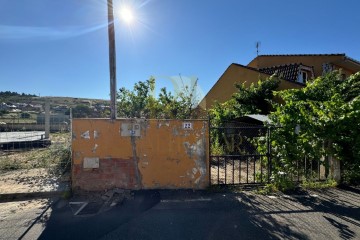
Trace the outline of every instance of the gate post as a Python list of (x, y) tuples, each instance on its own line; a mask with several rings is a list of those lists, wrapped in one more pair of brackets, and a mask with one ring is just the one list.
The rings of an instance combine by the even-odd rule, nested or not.
[(341, 178), (340, 169), (340, 161), (332, 155), (329, 155), (328, 158), (329, 158), (330, 172), (330, 177), (336, 181), (338, 183), (340, 183)]
[(268, 163), (268, 183), (270, 183), (270, 179), (272, 172), (272, 168), (271, 151), (271, 129), (270, 125), (267, 129), (267, 154), (266, 152)]
[(211, 179), (211, 166), (212, 168), (211, 161), (211, 118), (209, 113), (208, 118), (208, 156), (209, 172), (209, 186), (213, 185), (212, 184)]

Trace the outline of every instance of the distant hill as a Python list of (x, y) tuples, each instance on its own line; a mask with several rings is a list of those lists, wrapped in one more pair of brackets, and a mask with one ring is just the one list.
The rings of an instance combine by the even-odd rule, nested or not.
[(7, 103), (16, 103), (39, 104), (44, 104), (47, 99), (49, 100), (51, 105), (65, 105), (69, 107), (73, 107), (77, 105), (87, 105), (102, 104), (107, 105), (109, 104), (109, 100), (96, 99), (84, 98), (64, 97), (60, 97), (46, 96), (40, 97), (33, 94), (20, 93), (8, 91), (0, 91), (0, 103), (4, 102)]
[(19, 102), (20, 101), (25, 101), (34, 97), (36, 97), (36, 95), (30, 94), (20, 93), (8, 91), (0, 91), (0, 102), (15, 101)]
[[(0, 92), (0, 115), (3, 118), (13, 118), (14, 111), (22, 111), (26, 112), (29, 111), (33, 113), (40, 113), (44, 111), (46, 101), (50, 101), (50, 111), (53, 113), (62, 113), (68, 115), (71, 107), (73, 113), (73, 117), (77, 118), (82, 117), (109, 117), (110, 112), (109, 108), (110, 100), (95, 99), (85, 98), (63, 97), (59, 97), (45, 96), (41, 97), (31, 94), (19, 93), (6, 91), (4, 92)], [(16, 107), (16, 109), (12, 108)]]

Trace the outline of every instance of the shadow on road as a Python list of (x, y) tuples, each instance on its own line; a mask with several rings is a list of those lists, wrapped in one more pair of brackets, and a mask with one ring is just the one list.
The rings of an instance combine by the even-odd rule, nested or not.
[(354, 239), (360, 237), (360, 194), (352, 190), (336, 188), (308, 193), (304, 195), (279, 196), (273, 197), (259, 195), (249, 192), (235, 193), (218, 193), (183, 191), (175, 191), (177, 194), (167, 194), (162, 191), (140, 191), (136, 192), (133, 200), (125, 201), (122, 205), (114, 207), (110, 210), (93, 216), (74, 216), (68, 204), (56, 204), (52, 206), (52, 214), (44, 224), (45, 229), (39, 239)]
[(245, 195), (243, 201), (246, 206), (247, 211), (252, 212), (251, 219), (255, 224), (263, 227), (269, 234), (276, 238), (295, 239), (352, 239), (359, 238), (360, 230), (360, 196), (359, 189), (348, 187), (346, 189), (342, 188), (333, 188), (321, 190), (311, 191), (305, 194), (285, 196), (274, 198), (269, 198), (268, 196), (250, 195)]
[(91, 216), (76, 216), (75, 217), (68, 204), (61, 204), (61, 202), (53, 205), (51, 215), (47, 222), (43, 223), (45, 228), (39, 239), (99, 239), (105, 234), (112, 231), (121, 225), (138, 216), (154, 206), (160, 201), (160, 197), (158, 193), (154, 191), (148, 192), (138, 191), (133, 201), (125, 201), (121, 206), (116, 206), (109, 211), (104, 212)]

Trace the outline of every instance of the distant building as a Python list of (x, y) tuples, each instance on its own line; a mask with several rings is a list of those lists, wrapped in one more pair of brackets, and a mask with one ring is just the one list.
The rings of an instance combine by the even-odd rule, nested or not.
[(65, 114), (68, 110), (69, 112), (69, 110), (68, 106), (64, 105), (61, 105), (53, 107), (52, 111), (56, 113)]
[(0, 110), (9, 110), (10, 109), (9, 106), (5, 103), (0, 103)]

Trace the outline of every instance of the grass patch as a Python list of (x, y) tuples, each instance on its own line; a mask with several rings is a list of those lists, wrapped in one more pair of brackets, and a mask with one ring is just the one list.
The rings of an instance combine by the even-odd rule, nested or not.
[(268, 195), (279, 192), (279, 190), (275, 184), (271, 183), (270, 184), (266, 184), (264, 187), (260, 188), (258, 188), (256, 192), (261, 195)]
[(269, 195), (281, 192), (284, 193), (300, 192), (301, 190), (320, 189), (336, 187), (337, 186), (337, 182), (333, 179), (329, 179), (325, 181), (313, 181), (305, 180), (301, 183), (297, 185), (295, 182), (285, 181), (284, 182), (272, 183), (267, 184), (262, 188), (258, 188), (256, 192), (259, 194), (264, 195)]
[(22, 151), (18, 151), (4, 154), (0, 155), (0, 171), (8, 171), (21, 169), (42, 168), (47, 168), (51, 173), (56, 174), (62, 173), (68, 171), (71, 165), (71, 148), (70, 133), (61, 133), (59, 134), (51, 134), (50, 136), (52, 143), (49, 147), (40, 149), (31, 149)]
[(3, 171), (9, 171), (21, 169), (22, 167), (21, 163), (18, 161), (14, 160), (8, 156), (5, 155), (5, 156), (0, 157), (0, 170)]
[(265, 185), (262, 184), (236, 184), (232, 185), (210, 185), (207, 189), (207, 191), (217, 193), (238, 193), (246, 191), (251, 191), (255, 190), (260, 189)]
[(337, 186), (337, 182), (335, 180), (331, 179), (327, 179), (326, 181), (304, 181), (299, 185), (304, 189), (319, 189), (335, 187)]

